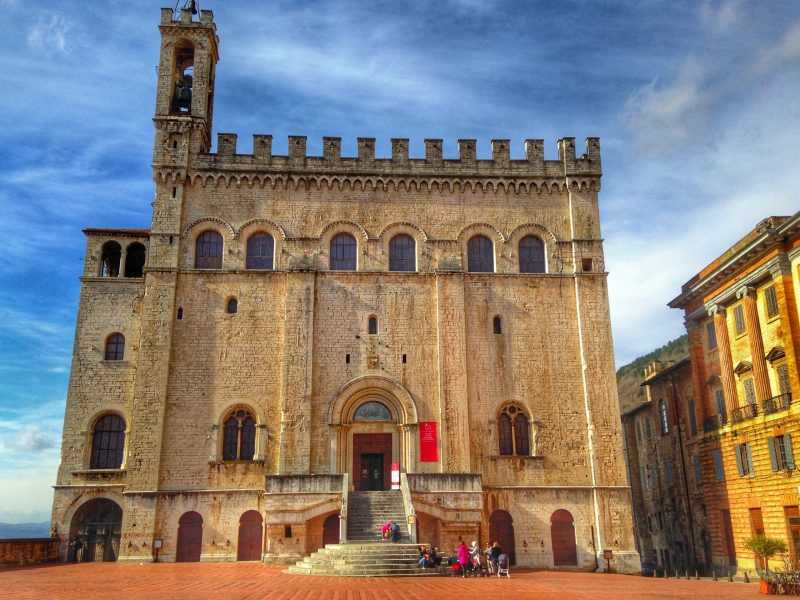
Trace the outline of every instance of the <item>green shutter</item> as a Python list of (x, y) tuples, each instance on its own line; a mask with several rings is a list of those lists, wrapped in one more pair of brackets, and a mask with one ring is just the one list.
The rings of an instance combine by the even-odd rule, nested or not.
[(770, 454), (772, 470), (776, 473), (779, 469), (777, 454), (777, 449), (775, 445), (776, 438), (770, 437), (768, 440), (768, 445)]
[(785, 451), (786, 459), (786, 468), (789, 470), (794, 470), (795, 466), (794, 463), (792, 447), (791, 436), (790, 434), (785, 434), (783, 437), (783, 442)]
[(749, 477), (754, 477), (755, 474), (752, 457), (752, 448), (749, 442), (746, 446), (746, 454), (748, 470)]

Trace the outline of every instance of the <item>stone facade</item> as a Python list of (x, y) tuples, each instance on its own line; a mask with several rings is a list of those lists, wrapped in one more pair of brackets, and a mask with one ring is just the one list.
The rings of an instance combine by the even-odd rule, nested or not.
[[(407, 139), (392, 139), (392, 158), (376, 158), (373, 138), (359, 138), (357, 158), (340, 156), (340, 138), (324, 138), (322, 156), (307, 156), (305, 137), (290, 136), (287, 156), (272, 154), (272, 136), (254, 135), (252, 154), (238, 153), (236, 134), (219, 134), (216, 153), (211, 153), (212, 110), (219, 43), (211, 11), (202, 11), (198, 21), (164, 8), (155, 123), (153, 216), (150, 231), (86, 229), (88, 241), (53, 517), (64, 555), (74, 536), (106, 536), (122, 560), (185, 560), (191, 554), (192, 520), (202, 519), (196, 556), (203, 560), (235, 560), (241, 553), (244, 512), (256, 511), (262, 523), (260, 558), (279, 561), (305, 555), (322, 545), (331, 515), (346, 518), (347, 491), (364, 484), (354, 436), (391, 435), (391, 445), (380, 458), (406, 474), (419, 539), (450, 550), (460, 539), (488, 541), (495, 527), (512, 527), (517, 565), (554, 567), (551, 518), (558, 510), (572, 518), (576, 560), (565, 568), (596, 569), (604, 549), (614, 550), (613, 569), (639, 570), (631, 527), (631, 504), (622, 450), (598, 204), (601, 170), (599, 139), (588, 138), (584, 155), (576, 156), (574, 138), (559, 139), (557, 160), (545, 160), (542, 140), (527, 140), (525, 159), (511, 159), (509, 139), (492, 141), (492, 160), (477, 159), (475, 140), (459, 140), (459, 159), (444, 158), (441, 140), (425, 140), (425, 158), (409, 158)], [(115, 241), (127, 260), (134, 242), (147, 247), (143, 276), (113, 276), (116, 255)], [(501, 454), (501, 410), (525, 416), (514, 436), (528, 445)], [(114, 505), (122, 509), (118, 536), (114, 523), (96, 532), (80, 507), (94, 498), (113, 522)], [(413, 241), (413, 269), (389, 270), (393, 239), (400, 234)], [(334, 270), (331, 249), (341, 233), (355, 244), (353, 269)], [(536, 239), (545, 251), (539, 272), (521, 272), (521, 241)], [(248, 268), (255, 234), (271, 236), (272, 252), (269, 267)], [(469, 254), (478, 235), (487, 244), (489, 272), (471, 270)], [(381, 403), (390, 415), (381, 421), (360, 420), (358, 410), (366, 401)], [(98, 438), (122, 439), (113, 427), (124, 427), (124, 450), (97, 451)], [(433, 452), (421, 448), (420, 435), (434, 427)], [(115, 332), (124, 335), (124, 353), (109, 350)], [(203, 246), (205, 240), (221, 240), (221, 253)], [(246, 460), (225, 454), (247, 446)], [(233, 422), (233, 450), (227, 448), (228, 424)], [(254, 424), (231, 421), (238, 410)]]
[(686, 358), (669, 365), (653, 362), (646, 368), (642, 385), (645, 391), (645, 400), (622, 415), (625, 444), (633, 502), (637, 548), (648, 571), (706, 573), (710, 564), (710, 540), (706, 526), (706, 510), (702, 490), (702, 479), (696, 466), (700, 458), (691, 442), (698, 434), (700, 424), (694, 416), (694, 393), (690, 360)]
[(681, 293), (669, 306), (684, 309), (689, 336), (694, 417), (701, 426), (688, 442), (689, 454), (701, 457), (698, 472), (701, 476), (713, 566), (719, 570), (754, 570), (753, 554), (745, 549), (745, 540), (757, 533), (787, 540), (792, 562), (800, 557), (800, 502), (794, 456), (800, 436), (800, 408), (795, 401), (800, 393), (797, 361), (800, 354), (800, 316), (796, 299), (800, 291), (800, 212), (790, 217), (769, 217), (683, 285)]

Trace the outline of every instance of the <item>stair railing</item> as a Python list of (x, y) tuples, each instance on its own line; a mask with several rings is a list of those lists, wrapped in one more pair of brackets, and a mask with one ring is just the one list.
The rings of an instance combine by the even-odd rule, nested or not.
[(401, 472), (400, 477), (400, 486), (409, 535), (410, 541), (415, 544), (417, 543), (416, 519), (416, 515), (412, 500), (410, 489), (408, 482), (407, 474), (405, 472)]
[(345, 471), (342, 478), (341, 506), (340, 508), (339, 543), (346, 543), (347, 539), (347, 525), (348, 505), (349, 483), (349, 474)]

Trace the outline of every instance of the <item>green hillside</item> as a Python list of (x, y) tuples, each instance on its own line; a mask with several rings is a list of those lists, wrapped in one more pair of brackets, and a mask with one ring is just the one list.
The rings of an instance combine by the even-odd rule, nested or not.
[(688, 356), (688, 335), (684, 335), (671, 341), (651, 352), (636, 359), (630, 363), (619, 368), (617, 372), (617, 379), (621, 412), (625, 412), (645, 400), (644, 389), (640, 387), (644, 376), (644, 369), (651, 361), (658, 360), (664, 363), (676, 362)]

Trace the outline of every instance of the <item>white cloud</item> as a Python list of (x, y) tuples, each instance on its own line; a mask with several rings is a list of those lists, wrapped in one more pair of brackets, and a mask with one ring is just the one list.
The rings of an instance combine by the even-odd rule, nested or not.
[(700, 12), (701, 18), (703, 22), (710, 30), (715, 35), (730, 31), (740, 20), (742, 16), (742, 0), (724, 0), (717, 2), (707, 0), (701, 5)]
[(52, 435), (46, 434), (40, 430), (37, 426), (32, 426), (6, 435), (0, 440), (0, 444), (7, 450), (25, 452), (31, 452), (49, 449), (56, 447), (57, 440), (53, 439)]
[(36, 24), (29, 30), (27, 37), (27, 42), (30, 47), (34, 49), (46, 52), (57, 52), (64, 53), (68, 52), (67, 35), (71, 27), (70, 23), (61, 15), (53, 14), (40, 17)]

